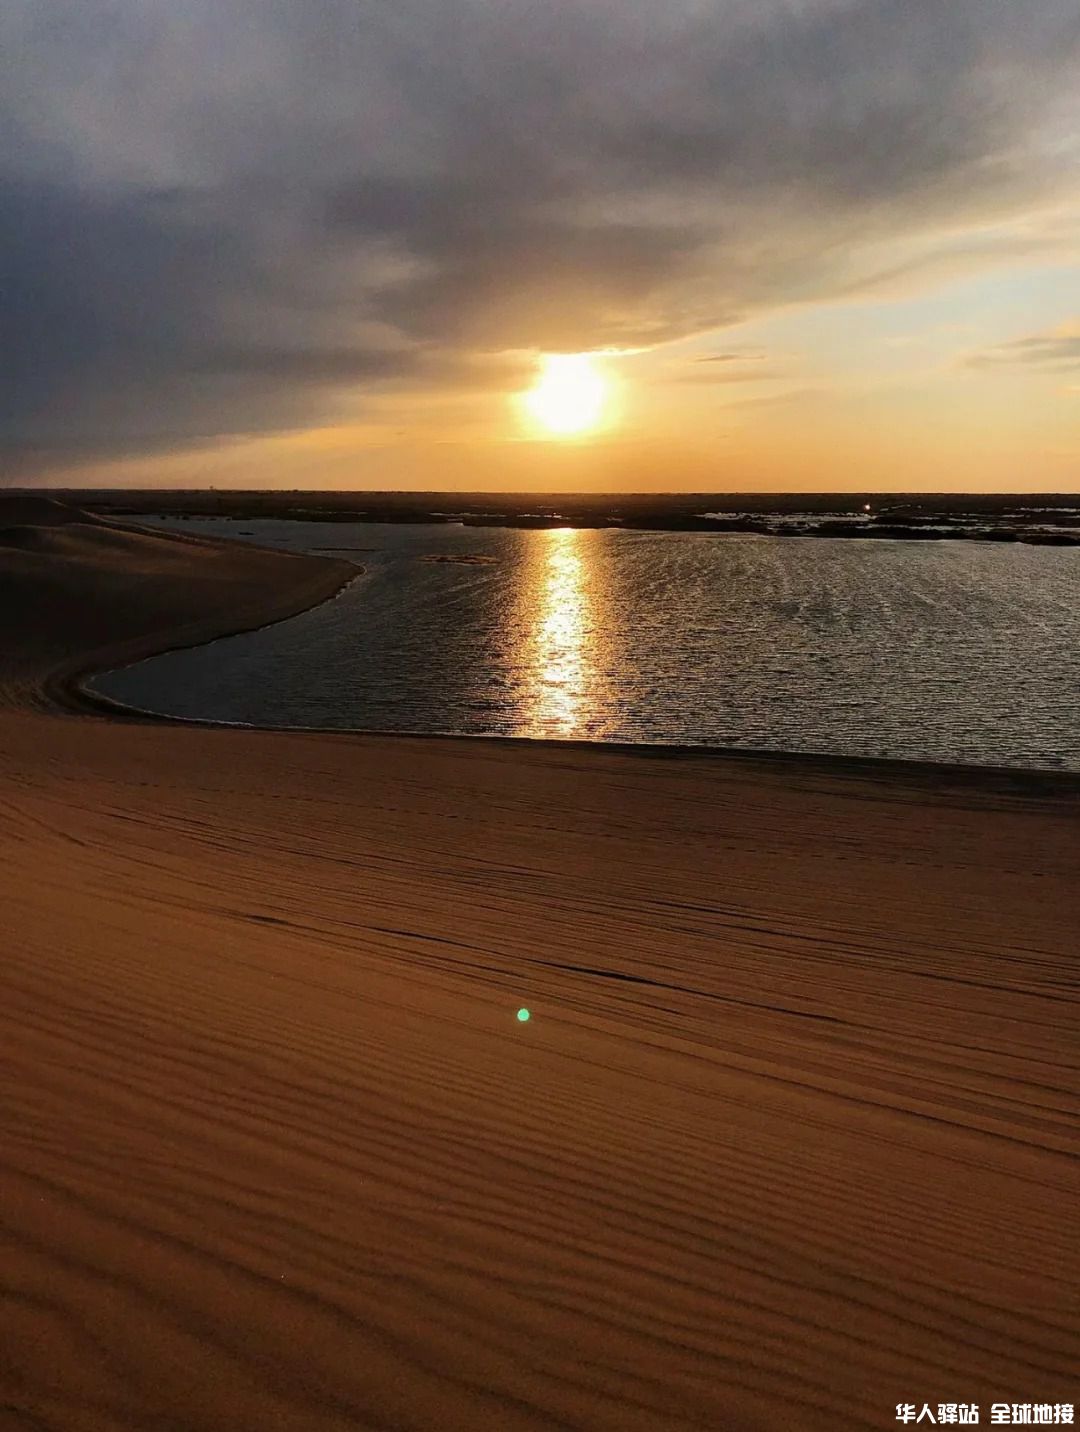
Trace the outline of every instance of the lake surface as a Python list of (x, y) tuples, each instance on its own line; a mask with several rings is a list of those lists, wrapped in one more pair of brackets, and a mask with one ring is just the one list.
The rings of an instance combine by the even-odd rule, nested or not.
[(700, 745), (1080, 770), (1080, 550), (991, 543), (805, 539), (566, 529), (533, 531), (459, 526), (142, 519), (154, 525), (342, 556), (364, 568), (358, 579), (335, 600), (271, 628), (164, 655), (94, 679), (92, 687), (118, 701), (163, 714), (257, 725), (371, 729)]

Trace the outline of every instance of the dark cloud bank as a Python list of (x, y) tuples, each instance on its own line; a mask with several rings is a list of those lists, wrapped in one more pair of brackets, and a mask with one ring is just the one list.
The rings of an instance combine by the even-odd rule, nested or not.
[(1073, 0), (612, 0), (317, 0), (306, 6), (291, 0), (15, 0), (2, 11), (4, 161), (0, 176), (0, 266), (6, 359), (0, 398), (0, 441), (14, 472), (40, 458), (148, 450), (221, 434), (271, 431), (358, 410), (373, 387), (504, 383), (503, 350), (643, 345), (722, 325), (772, 305), (847, 291), (864, 277), (857, 254), (947, 225), (991, 220), (1053, 195), (1080, 49), (1080, 14)]

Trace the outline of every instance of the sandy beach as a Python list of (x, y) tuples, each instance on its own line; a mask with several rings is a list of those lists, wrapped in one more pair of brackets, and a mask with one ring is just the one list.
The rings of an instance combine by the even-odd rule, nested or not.
[(343, 563), (122, 528), (29, 499), (0, 511), (0, 824), (5, 936), (0, 978), (0, 1426), (24, 1429), (611, 1429), (876, 1429), (896, 1426), (896, 1404), (991, 1403), (1080, 1403), (1077, 961), (1080, 779), (838, 761), (694, 755), (524, 743), (210, 729), (72, 710), (71, 681), (81, 672), (279, 618), (332, 595), (353, 570)]

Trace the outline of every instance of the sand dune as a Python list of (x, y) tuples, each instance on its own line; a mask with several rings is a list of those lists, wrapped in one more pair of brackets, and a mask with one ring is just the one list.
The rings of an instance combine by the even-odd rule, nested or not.
[(0, 714), (0, 832), (6, 936), (0, 979), (0, 1426), (68, 1429), (893, 1428), (897, 1403), (990, 1402), (1077, 1401), (1079, 1244), (1076, 1235), (1078, 781), (811, 761), (661, 755), (509, 743), (223, 731), (77, 716), (54, 708), (60, 687), (87, 664), (294, 610), (341, 584), (340, 565), (78, 522), (43, 529), (0, 552), (7, 704)]
[(70, 701), (72, 680), (81, 671), (120, 664), (168, 646), (193, 643), (289, 616), (331, 595), (356, 574), (356, 568), (347, 562), (267, 551), (247, 544), (225, 544), (192, 536), (165, 534), (102, 519), (51, 499), (0, 495), (0, 701), (12, 705), (42, 704), (43, 695)]

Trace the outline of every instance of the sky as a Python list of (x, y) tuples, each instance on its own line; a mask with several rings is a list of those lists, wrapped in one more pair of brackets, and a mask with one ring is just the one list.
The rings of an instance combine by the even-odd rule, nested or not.
[[(7, 0), (0, 13), (0, 321), (0, 480), (12, 484), (491, 490), (1068, 491), (1080, 486), (1080, 10), (1073, 0), (211, 0)], [(552, 355), (585, 354), (604, 385), (603, 419), (579, 433), (548, 432), (523, 401)]]

